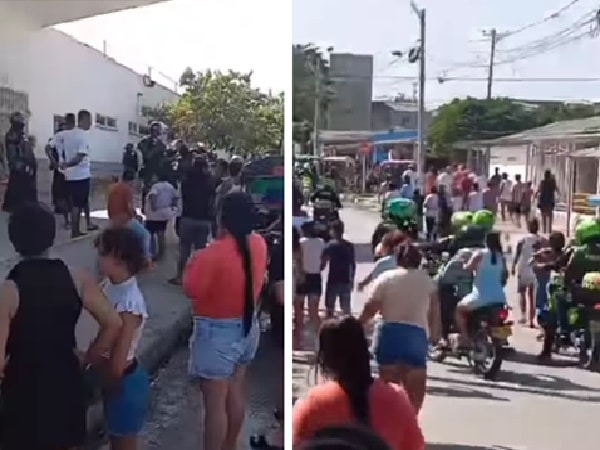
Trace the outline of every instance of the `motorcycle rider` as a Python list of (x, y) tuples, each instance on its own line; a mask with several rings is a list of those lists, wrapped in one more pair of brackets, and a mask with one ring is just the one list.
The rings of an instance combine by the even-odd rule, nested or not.
[(326, 201), (331, 202), (333, 206), (337, 209), (341, 209), (342, 207), (339, 197), (332, 186), (327, 184), (317, 188), (310, 198), (313, 204), (319, 201)]
[(501, 244), (500, 234), (496, 232), (488, 232), (485, 240), (486, 248), (475, 252), (464, 268), (474, 274), (472, 292), (459, 301), (456, 310), (455, 321), (459, 334), (459, 346), (470, 346), (467, 327), (467, 320), (470, 313), (483, 307), (506, 305), (506, 295), (504, 290), (508, 277), (508, 271)]
[[(577, 225), (575, 231), (575, 235), (579, 237), (578, 242), (579, 246), (575, 247), (570, 254), (565, 269), (565, 286), (570, 287), (574, 285), (580, 285), (586, 273), (595, 272), (600, 272), (600, 219), (590, 219), (582, 223)], [(585, 368), (596, 370), (600, 369), (600, 343), (596, 342), (591, 342), (592, 351), (591, 357), (585, 364)], [(585, 336), (589, 343), (590, 335)]]

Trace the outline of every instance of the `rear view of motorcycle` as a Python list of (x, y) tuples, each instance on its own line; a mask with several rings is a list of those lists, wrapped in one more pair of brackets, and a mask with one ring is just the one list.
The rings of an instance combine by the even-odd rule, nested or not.
[(508, 320), (508, 307), (499, 305), (482, 308), (474, 311), (469, 316), (467, 324), (469, 346), (461, 346), (458, 340), (458, 333), (449, 333), (447, 346), (435, 348), (430, 354), (430, 358), (437, 362), (443, 362), (449, 355), (461, 360), (465, 358), (471, 367), (474, 374), (481, 376), (488, 380), (495, 380), (501, 368), (508, 345), (508, 339), (512, 334), (512, 322)]

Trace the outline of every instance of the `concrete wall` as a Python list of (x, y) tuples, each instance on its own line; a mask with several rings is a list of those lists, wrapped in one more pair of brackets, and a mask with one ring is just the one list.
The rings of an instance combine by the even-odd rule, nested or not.
[[(397, 103), (376, 101), (372, 103), (371, 129), (375, 131), (392, 129), (397, 130), (403, 129), (410, 130), (418, 130), (418, 108), (416, 104), (408, 103)], [(425, 111), (425, 128), (427, 129), (432, 117), (431, 111)]]
[(333, 83), (335, 95), (329, 110), (329, 129), (342, 131), (355, 130), (366, 130), (371, 129), (371, 107), (373, 88), (373, 55), (337, 54), (333, 53), (330, 59), (330, 73)]
[(80, 109), (89, 109), (94, 119), (94, 125), (91, 131), (92, 162), (120, 163), (123, 146), (129, 142), (136, 143), (141, 138), (135, 131), (139, 124), (147, 125), (147, 120), (141, 117), (141, 107), (176, 101), (177, 93), (158, 85), (149, 89), (143, 85), (142, 76), (90, 47), (57, 30), (47, 28), (13, 40), (5, 39), (0, 40), (0, 85), (28, 93), (30, 114), (29, 125), (29, 134), (36, 136), (38, 144), (37, 153), (43, 157), (43, 146), (54, 133), (55, 116), (61, 116), (68, 112), (76, 112)]

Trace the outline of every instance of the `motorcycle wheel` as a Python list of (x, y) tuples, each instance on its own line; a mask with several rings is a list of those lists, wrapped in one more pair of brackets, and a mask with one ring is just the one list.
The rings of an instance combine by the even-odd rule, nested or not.
[(484, 379), (492, 381), (496, 379), (501, 367), (503, 360), (503, 350), (504, 345), (502, 341), (492, 338), (486, 330), (479, 330), (472, 339), (473, 347), (469, 354), (469, 359), (472, 364), (473, 372), (477, 375), (481, 375)]

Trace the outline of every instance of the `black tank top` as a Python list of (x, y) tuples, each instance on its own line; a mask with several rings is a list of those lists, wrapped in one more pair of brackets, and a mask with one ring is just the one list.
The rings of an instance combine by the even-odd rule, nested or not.
[(7, 278), (16, 284), (19, 294), (19, 307), (11, 323), (7, 349), (8, 358), (1, 390), (4, 417), (0, 424), (2, 429), (3, 447), (10, 449), (73, 448), (82, 444), (85, 438), (86, 424), (85, 389), (81, 367), (74, 351), (76, 347), (75, 326), (81, 313), (82, 303), (69, 269), (61, 260), (41, 259), (24, 259), (12, 269)]
[(51, 368), (60, 369), (61, 362), (71, 366), (74, 356), (73, 352), (76, 347), (75, 327), (81, 312), (82, 302), (69, 269), (61, 260), (45, 259), (28, 259), (20, 262), (11, 270), (7, 278), (15, 283), (19, 292), (19, 306), (16, 314), (11, 323), (7, 349), (9, 360), (7, 368), (7, 377), (13, 369), (18, 371), (22, 364), (30, 369), (34, 366), (45, 371), (53, 371)]

